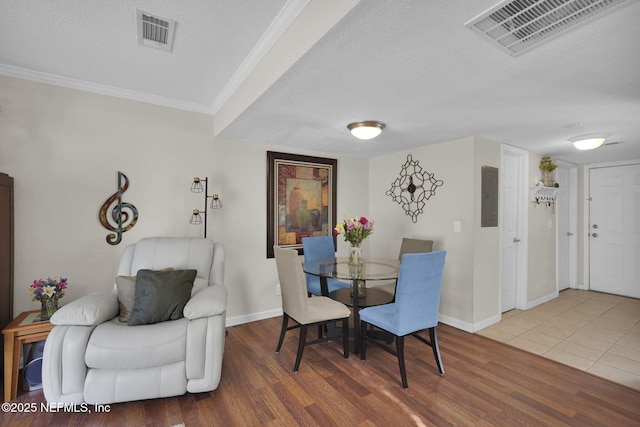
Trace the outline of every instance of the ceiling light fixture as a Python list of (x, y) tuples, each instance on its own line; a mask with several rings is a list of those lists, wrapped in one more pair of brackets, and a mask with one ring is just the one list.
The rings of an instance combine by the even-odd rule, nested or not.
[(584, 135), (568, 139), (572, 142), (576, 149), (581, 150), (591, 150), (600, 147), (604, 143), (606, 135), (600, 134), (593, 134), (589, 135)]
[(352, 135), (359, 139), (364, 140), (368, 140), (377, 137), (382, 131), (385, 127), (384, 123), (377, 121), (364, 121), (358, 122), (350, 123), (347, 127), (350, 131)]

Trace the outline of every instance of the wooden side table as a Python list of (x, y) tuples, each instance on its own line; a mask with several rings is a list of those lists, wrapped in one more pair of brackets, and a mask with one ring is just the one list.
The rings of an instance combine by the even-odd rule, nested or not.
[(23, 344), (46, 340), (47, 336), (54, 326), (48, 321), (21, 324), (31, 313), (39, 313), (39, 309), (33, 311), (27, 311), (22, 313), (3, 329), (4, 341), (4, 398), (3, 402), (7, 402), (17, 397), (19, 362), (20, 354)]

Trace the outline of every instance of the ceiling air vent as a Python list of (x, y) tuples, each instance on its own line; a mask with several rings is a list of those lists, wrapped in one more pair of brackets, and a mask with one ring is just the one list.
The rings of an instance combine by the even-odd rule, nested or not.
[(505, 0), (477, 17), (464, 24), (464, 25), (480, 35), (502, 50), (513, 56), (517, 56), (572, 29), (589, 22), (631, 2), (627, 0)]
[(137, 10), (137, 24), (138, 44), (170, 52), (172, 50), (173, 38), (175, 27), (175, 21), (155, 16), (151, 14)]

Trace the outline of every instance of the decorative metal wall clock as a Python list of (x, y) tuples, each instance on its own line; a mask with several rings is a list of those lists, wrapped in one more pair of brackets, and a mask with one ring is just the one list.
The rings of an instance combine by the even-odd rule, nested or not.
[(443, 185), (443, 181), (435, 178), (433, 173), (424, 171), (417, 160), (413, 160), (411, 154), (408, 154), (406, 162), (402, 165), (399, 177), (392, 183), (391, 187), (386, 193), (394, 201), (400, 204), (404, 210), (406, 215), (411, 216), (413, 222), (416, 223), (418, 215), (422, 213), (426, 202), (431, 196), (435, 195), (436, 188)]

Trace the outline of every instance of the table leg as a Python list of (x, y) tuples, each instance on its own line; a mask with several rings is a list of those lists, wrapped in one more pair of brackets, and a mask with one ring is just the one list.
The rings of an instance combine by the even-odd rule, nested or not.
[[(4, 402), (9, 402), (12, 398), (12, 394), (14, 381), (17, 381), (17, 372), (14, 373), (18, 363), (15, 356), (15, 350), (14, 333), (6, 333), (4, 336)], [(17, 392), (17, 386), (16, 388), (16, 394)], [(19, 359), (19, 352), (18, 357)]]
[(14, 337), (13, 356), (12, 384), (11, 395), (11, 400), (17, 397), (17, 393), (19, 380), (19, 371), (20, 357), (23, 345), (23, 341)]
[(327, 296), (329, 295), (327, 277), (323, 276), (320, 276), (320, 283), (321, 291), (321, 295), (326, 297)]
[(354, 354), (359, 354), (360, 336), (360, 328), (359, 321), (360, 323), (359, 310), (359, 304), (358, 285), (359, 279), (354, 279), (352, 282), (353, 311), (354, 321)]

